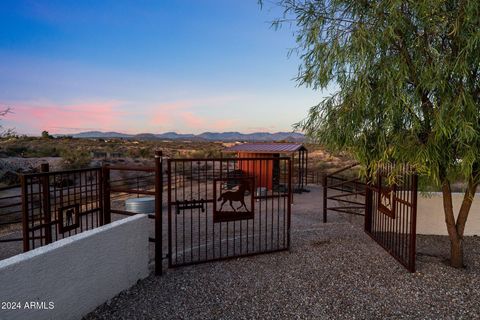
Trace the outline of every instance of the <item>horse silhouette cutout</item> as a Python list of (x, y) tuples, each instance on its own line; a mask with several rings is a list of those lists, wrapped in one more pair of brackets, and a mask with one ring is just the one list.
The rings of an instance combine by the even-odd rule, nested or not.
[(388, 189), (381, 189), (380, 191), (381, 203), (386, 207), (390, 210), (392, 205), (391, 201), (392, 191), (389, 187)]
[[(233, 211), (236, 212), (242, 208), (244, 208), (248, 213), (248, 209), (245, 203), (245, 192), (247, 191), (251, 192), (250, 185), (246, 180), (243, 180), (236, 191), (227, 191), (221, 194), (217, 201), (222, 201), (222, 203), (219, 211), (222, 211), (224, 205), (228, 202)], [(233, 202), (239, 202), (242, 204), (237, 208), (235, 209), (234, 205), (233, 207)]]
[(73, 219), (74, 209), (72, 208), (66, 210), (66, 225), (68, 226), (72, 224), (73, 224)]

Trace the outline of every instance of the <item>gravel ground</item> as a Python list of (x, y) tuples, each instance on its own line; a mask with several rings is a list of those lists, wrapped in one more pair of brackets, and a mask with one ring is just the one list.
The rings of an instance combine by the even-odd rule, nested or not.
[(321, 202), (321, 191), (315, 188), (312, 193), (299, 196), (292, 212), (292, 246), (291, 251), (167, 270), (163, 277), (150, 276), (98, 308), (84, 319), (301, 319), (383, 319), (387, 318), (462, 319), (480, 318), (480, 238), (472, 237), (466, 239), (466, 268), (458, 271), (445, 265), (445, 259), (448, 255), (448, 238), (440, 236), (420, 236), (418, 240), (417, 273), (410, 274), (363, 232), (360, 218), (331, 214), (327, 224), (321, 224), (318, 206)]

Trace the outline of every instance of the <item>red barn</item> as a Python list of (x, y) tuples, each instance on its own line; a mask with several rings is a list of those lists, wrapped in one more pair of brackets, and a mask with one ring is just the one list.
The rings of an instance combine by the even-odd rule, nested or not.
[[(236, 153), (238, 158), (278, 158), (281, 156), (289, 156), (292, 160), (292, 187), (294, 192), (302, 192), (307, 184), (307, 175), (308, 151), (302, 144), (294, 143), (245, 143), (223, 149), (223, 152), (232, 153)], [(280, 161), (270, 160), (257, 162), (253, 165), (252, 161), (239, 162), (239, 169), (255, 177), (257, 183), (257, 187), (265, 187), (269, 190), (272, 190), (279, 179), (280, 171)]]

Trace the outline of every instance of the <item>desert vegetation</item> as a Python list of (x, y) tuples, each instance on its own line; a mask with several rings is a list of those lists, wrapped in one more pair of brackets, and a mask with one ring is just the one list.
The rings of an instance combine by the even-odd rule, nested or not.
[[(230, 144), (220, 142), (172, 140), (155, 140), (144, 141), (128, 139), (83, 139), (67, 137), (55, 138), (45, 131), (41, 137), (11, 136), (0, 138), (0, 184), (4, 186), (18, 183), (15, 173), (36, 172), (41, 162), (48, 162), (53, 170), (76, 169), (93, 165), (99, 165), (103, 162), (114, 164), (130, 163), (137, 164), (148, 164), (153, 158), (154, 150), (162, 150), (165, 157), (184, 158), (214, 158), (232, 156), (226, 154), (222, 155), (221, 150)], [(318, 175), (335, 170), (352, 162), (351, 158), (346, 154), (333, 155), (318, 145), (306, 144), (310, 151), (309, 160), (309, 169)]]

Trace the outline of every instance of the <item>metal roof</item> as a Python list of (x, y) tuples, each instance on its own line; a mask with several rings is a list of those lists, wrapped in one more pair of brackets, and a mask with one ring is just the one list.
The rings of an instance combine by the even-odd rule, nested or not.
[(222, 152), (237, 152), (258, 153), (291, 153), (307, 149), (302, 144), (294, 143), (245, 143), (226, 148)]

